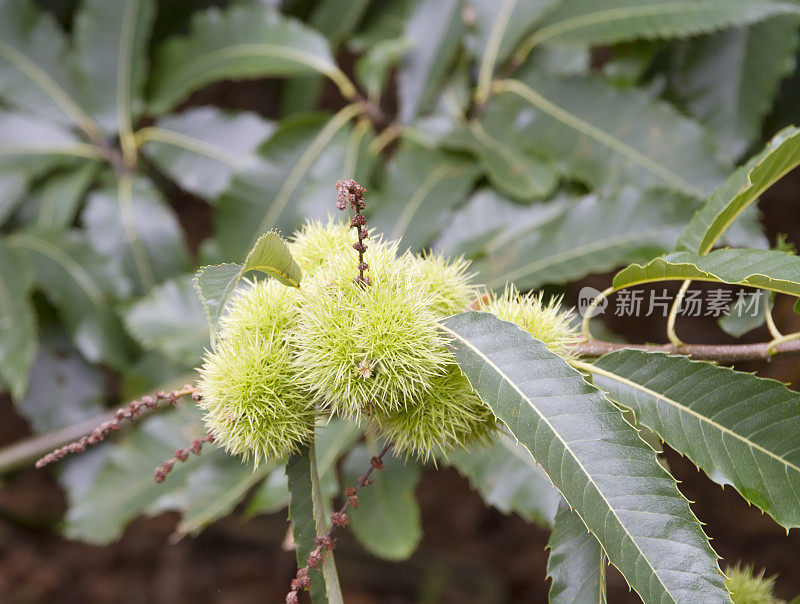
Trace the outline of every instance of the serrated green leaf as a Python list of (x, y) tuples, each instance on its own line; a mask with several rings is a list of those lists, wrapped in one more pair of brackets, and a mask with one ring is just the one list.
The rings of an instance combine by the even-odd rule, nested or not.
[(30, 265), (20, 252), (9, 247), (0, 239), (0, 376), (8, 386), (12, 396), (16, 399), (22, 398), (28, 385), (29, 373), (35, 357), (37, 342), (37, 329), (35, 312), (29, 300), (29, 295), (33, 286), (33, 275)]
[(241, 258), (252, 246), (260, 234), (273, 227), (289, 233), (301, 226), (307, 218), (324, 218), (335, 211), (335, 182), (341, 178), (353, 177), (362, 182), (366, 182), (374, 157), (367, 153), (367, 146), (372, 138), (370, 126), (362, 122), (350, 128), (346, 126), (362, 109), (351, 104), (332, 117), (319, 113), (293, 116), (280, 122), (275, 133), (259, 150), (259, 161), (257, 165), (240, 173), (234, 178), (230, 187), (219, 199), (215, 219), (215, 239), (225, 258)]
[[(408, 558), (417, 547), (422, 537), (422, 531), (419, 508), (414, 493), (421, 475), (421, 467), (413, 460), (409, 459), (404, 462), (393, 455), (386, 455), (383, 459), (386, 472), (374, 471), (370, 477), (375, 483), (358, 491), (359, 505), (357, 510), (351, 509), (348, 514), (350, 519), (349, 527), (362, 546), (373, 555), (390, 560), (402, 560)], [(342, 468), (343, 482), (353, 486), (370, 466), (371, 453), (362, 444), (353, 449), (347, 457)]]
[(196, 295), (191, 275), (183, 275), (159, 285), (147, 296), (139, 300), (125, 312), (125, 324), (128, 331), (143, 348), (159, 350), (167, 357), (177, 363), (188, 368), (195, 367), (201, 359), (204, 348), (208, 343), (208, 329), (201, 304)]
[(133, 178), (124, 175), (119, 178), (116, 188), (103, 188), (92, 193), (81, 215), (89, 240), (98, 253), (110, 259), (115, 270), (130, 277), (137, 286), (137, 291), (147, 293), (157, 284), (187, 269), (189, 264), (188, 251), (181, 228), (175, 215), (154, 185), (142, 177)]
[(402, 239), (403, 247), (424, 248), (444, 225), (454, 209), (466, 196), (478, 174), (474, 163), (463, 157), (432, 148), (404, 139), (387, 167), (383, 182), (376, 195), (368, 194), (367, 207), (369, 225), (392, 239)]
[(604, 356), (593, 366), (587, 366), (597, 386), (607, 391), (612, 399), (634, 411), (636, 420), (654, 431), (675, 450), (685, 455), (707, 473), (710, 478), (722, 485), (731, 484), (747, 500), (771, 516), (786, 529), (800, 526), (800, 453), (796, 439), (800, 426), (800, 395), (779, 382), (682, 357), (631, 350), (621, 350)]
[(240, 458), (227, 455), (219, 455), (207, 460), (187, 477), (185, 484), (185, 505), (182, 518), (176, 529), (176, 536), (195, 535), (210, 524), (232, 512), (234, 508), (256, 484), (263, 479), (275, 468), (275, 464), (265, 463), (254, 469), (250, 464), (243, 463)]
[(99, 133), (98, 127), (78, 104), (79, 85), (68, 59), (68, 43), (62, 30), (51, 15), (40, 10), (35, 3), (25, 0), (3, 0), (0, 4), (0, 87), (2, 97), (17, 108), (63, 124), (76, 123), (88, 132)]
[(696, 256), (687, 252), (674, 253), (662, 258), (657, 258), (645, 265), (633, 264), (620, 271), (614, 278), (613, 284), (614, 290), (650, 282), (676, 280), (695, 280), (755, 287), (794, 296), (800, 296), (800, 257), (785, 252), (770, 250), (720, 249), (703, 256)]
[(256, 162), (255, 152), (259, 145), (274, 132), (274, 124), (251, 112), (228, 113), (212, 107), (200, 107), (189, 109), (179, 114), (165, 117), (158, 121), (153, 128), (147, 128), (139, 133), (146, 142), (142, 150), (153, 162), (183, 188), (213, 202), (228, 186), (235, 171), (251, 166)]
[[(289, 515), (292, 525), (292, 531), (296, 548), (296, 557), (298, 568), (305, 567), (308, 556), (316, 547), (314, 541), (317, 536), (324, 534), (328, 527), (320, 492), (313, 444), (290, 456), (286, 466), (286, 472), (290, 495)], [(320, 580), (319, 572), (310, 572), (311, 584), (309, 592), (313, 604), (330, 602), (338, 603), (343, 601), (338, 581), (333, 553), (329, 550), (323, 554), (322, 571), (325, 580)]]
[(515, 282), (520, 289), (537, 287), (547, 283), (565, 283), (592, 273), (607, 271), (634, 258), (648, 259), (671, 248), (697, 205), (693, 199), (665, 191), (642, 191), (626, 188), (614, 193), (600, 196), (592, 195), (575, 200), (561, 199), (551, 202), (552, 212), (549, 218), (526, 230), (514, 227), (502, 230), (486, 244), (473, 266), (490, 289), (502, 288), (506, 282)]
[(117, 368), (125, 367), (129, 361), (130, 343), (111, 305), (115, 300), (125, 296), (130, 290), (130, 283), (125, 276), (114, 272), (107, 262), (99, 256), (78, 232), (65, 232), (41, 230), (17, 231), (5, 240), (8, 245), (22, 252), (29, 258), (34, 269), (36, 284), (58, 309), (62, 320), (72, 336), (78, 349), (91, 362), (106, 362)]
[(761, 121), (771, 108), (782, 79), (791, 73), (795, 66), (795, 57), (800, 39), (797, 20), (783, 16), (747, 27), (736, 28), (686, 42), (677, 48), (669, 73), (672, 86), (689, 111), (710, 128), (721, 149), (733, 160), (738, 159), (761, 134)]
[(464, 29), (464, 24), (461, 16), (462, 0), (420, 0), (416, 5), (407, 22), (403, 36), (413, 44), (413, 48), (406, 56), (398, 71), (399, 115), (402, 122), (407, 123), (419, 114), (429, 108), (453, 61)]
[(354, 91), (341, 83), (341, 73), (333, 60), (326, 39), (312, 29), (265, 6), (254, 4), (245, 6), (234, 6), (225, 10), (213, 8), (194, 14), (188, 35), (167, 40), (157, 51), (152, 78), (151, 110), (156, 113), (166, 112), (193, 91), (205, 85), (218, 80), (281, 76), (307, 75), (319, 72), (336, 79), (346, 96), (351, 96)]
[(111, 133), (120, 132), (123, 137), (130, 137), (134, 123), (144, 109), (143, 91), (147, 69), (147, 47), (156, 10), (154, 0), (119, 0), (111, 2), (104, 0), (84, 0), (76, 14), (74, 28), (74, 55), (82, 77), (84, 106), (105, 131)]
[(491, 119), (498, 117), (496, 113), (484, 117), (483, 121), (472, 121), (452, 133), (444, 142), (449, 146), (470, 151), (476, 154), (493, 186), (498, 190), (521, 201), (527, 201), (548, 197), (558, 184), (558, 176), (554, 165), (532, 155), (515, 140), (515, 130), (512, 123), (504, 115), (502, 119)]
[(521, 46), (519, 54), (523, 58), (532, 47), (543, 42), (598, 45), (611, 44), (627, 40), (684, 37), (709, 32), (727, 27), (757, 22), (777, 15), (800, 14), (800, 8), (788, 2), (765, 0), (568, 0), (561, 3), (544, 18), (539, 27)]
[(765, 148), (729, 177), (711, 196), (703, 208), (697, 212), (688, 225), (684, 234), (678, 242), (677, 249), (704, 254), (708, 253), (725, 231), (747, 207), (756, 201), (761, 194), (792, 169), (800, 164), (800, 129), (793, 127), (787, 127), (772, 138)]
[(252, 271), (264, 273), (290, 287), (299, 287), (302, 279), (302, 271), (292, 256), (283, 238), (276, 231), (270, 231), (260, 236), (245, 259), (242, 270), (242, 276)]
[(99, 415), (105, 409), (103, 404), (106, 393), (106, 377), (100, 368), (87, 363), (71, 345), (68, 338), (61, 332), (46, 331), (39, 342), (38, 351), (30, 372), (30, 382), (24, 397), (18, 401), (16, 408), (37, 434), (55, 430), (69, 426)]
[(578, 514), (573, 511), (565, 501), (561, 499), (555, 519), (552, 533), (548, 543), (549, 553), (547, 567), (548, 576), (552, 581), (549, 593), (549, 603), (554, 604), (570, 604), (578, 602), (588, 604), (603, 604), (607, 603), (606, 594), (605, 571), (607, 559), (603, 550), (596, 538), (589, 532)]
[(230, 297), (243, 277), (251, 271), (257, 271), (275, 279), (290, 287), (298, 287), (302, 277), (302, 273), (282, 237), (276, 231), (270, 231), (261, 236), (248, 254), (243, 264), (223, 264), (202, 267), (195, 275), (194, 280), (196, 290), (211, 329), (211, 344), (215, 344), (216, 331), (218, 322)]
[(551, 528), (560, 497), (547, 475), (536, 462), (525, 447), (519, 445), (506, 436), (501, 436), (495, 445), (490, 447), (471, 448), (450, 454), (448, 461), (460, 474), (468, 479), (471, 487), (479, 492), (484, 502), (507, 514), (515, 512), (527, 521)]
[(517, 137), (526, 142), (527, 148), (555, 159), (565, 173), (581, 180), (596, 188), (633, 184), (641, 188), (665, 187), (704, 199), (728, 174), (728, 166), (720, 160), (702, 128), (695, 122), (681, 115), (670, 106), (640, 90), (615, 88), (600, 80), (591, 78), (545, 76), (532, 70), (521, 75), (522, 81), (506, 80), (496, 86), (505, 93), (493, 99), (494, 110), (516, 125)]
[(201, 267), (195, 275), (194, 280), (195, 288), (210, 328), (212, 346), (215, 341), (216, 327), (230, 296), (235, 289), (241, 278), (242, 264), (228, 264), (212, 265)]
[(730, 602), (716, 555), (672, 477), (659, 464), (652, 449), (642, 441), (633, 427), (624, 420), (619, 410), (565, 361), (516, 325), (502, 321), (488, 313), (468, 312), (445, 319), (443, 329), (453, 338), (450, 345), (458, 364), (482, 399), (547, 472), (556, 487), (599, 541), (610, 559), (645, 602)]

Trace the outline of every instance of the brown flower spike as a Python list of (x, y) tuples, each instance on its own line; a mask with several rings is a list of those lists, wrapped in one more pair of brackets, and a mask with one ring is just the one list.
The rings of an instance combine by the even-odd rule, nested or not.
[(359, 253), (358, 276), (353, 280), (364, 287), (370, 284), (369, 278), (364, 275), (369, 266), (364, 260), (364, 253), (367, 248), (364, 242), (369, 236), (366, 226), (366, 218), (360, 213), (365, 207), (364, 197), (366, 190), (355, 179), (338, 180), (336, 184), (337, 196), (337, 208), (342, 211), (346, 210), (348, 205), (356, 211), (350, 222), (350, 228), (357, 228), (358, 240), (352, 247)]

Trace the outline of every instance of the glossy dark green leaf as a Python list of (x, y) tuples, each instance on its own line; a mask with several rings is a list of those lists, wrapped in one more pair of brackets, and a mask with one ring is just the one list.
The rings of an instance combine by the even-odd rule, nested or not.
[(546, 474), (524, 446), (520, 446), (510, 438), (504, 435), (499, 438), (494, 446), (474, 447), (452, 453), (447, 461), (451, 465), (463, 476), (467, 478), (472, 488), (478, 491), (486, 504), (492, 506), (506, 514), (515, 512), (528, 521), (551, 528), (560, 497)]
[(6, 240), (8, 245), (25, 254), (33, 265), (36, 284), (57, 308), (61, 318), (84, 357), (93, 362), (104, 361), (115, 367), (122, 367), (127, 364), (130, 350), (130, 342), (111, 306), (115, 300), (126, 296), (130, 290), (130, 283), (125, 276), (117, 273), (88, 243), (78, 232), (63, 232), (39, 230), (29, 230), (15, 233)]
[(29, 296), (33, 285), (33, 274), (27, 259), (20, 252), (9, 247), (0, 239), (0, 374), (13, 396), (17, 399), (23, 398), (28, 383), (29, 373), (35, 357), (37, 342), (37, 329), (35, 312), (29, 300)]
[[(314, 541), (317, 536), (324, 534), (328, 526), (320, 493), (314, 449), (314, 444), (289, 457), (286, 467), (286, 472), (290, 496), (289, 515), (292, 525), (292, 532), (296, 548), (296, 557), (298, 568), (305, 567), (309, 555), (316, 547)], [(322, 569), (323, 581), (319, 571), (310, 571), (311, 585), (309, 592), (313, 603), (342, 602), (342, 598), (332, 551), (326, 551), (323, 558)]]
[(119, 131), (125, 136), (131, 136), (134, 122), (144, 110), (143, 90), (147, 72), (147, 47), (155, 15), (156, 6), (154, 0), (119, 0), (111, 2), (104, 0), (83, 0), (75, 17), (74, 32), (75, 59), (82, 75), (84, 105), (95, 120), (107, 131), (113, 133)]
[(711, 479), (723, 485), (730, 484), (747, 500), (768, 514), (786, 529), (800, 527), (800, 453), (796, 438), (800, 425), (800, 395), (779, 382), (703, 362), (692, 361), (687, 358), (632, 350), (623, 350), (603, 356), (591, 370), (595, 384), (608, 392), (612, 399), (636, 412), (636, 420), (654, 431), (675, 450), (685, 455), (707, 473)]
[(481, 249), (484, 255), (476, 260), (473, 266), (490, 289), (502, 288), (506, 282), (514, 282), (522, 290), (549, 283), (565, 283), (592, 273), (603, 272), (630, 261), (634, 258), (648, 259), (671, 248), (697, 206), (696, 201), (681, 195), (662, 191), (642, 191), (626, 188), (611, 194), (601, 196), (591, 195), (576, 200), (562, 199), (551, 203), (553, 211), (549, 218), (525, 230), (515, 227), (497, 229), (497, 234)]
[(731, 602), (715, 554), (685, 498), (679, 493), (674, 479), (660, 466), (652, 449), (642, 441), (635, 429), (624, 420), (620, 411), (561, 358), (516, 325), (499, 320), (489, 313), (467, 312), (445, 319), (443, 329), (452, 339), (450, 345), (457, 362), (477, 392), (509, 430), (543, 467), (557, 488), (601, 544), (610, 559), (645, 602)]
[(228, 113), (212, 107), (200, 107), (187, 110), (179, 114), (167, 116), (158, 121), (155, 126), (141, 131), (141, 138), (145, 140), (144, 152), (154, 163), (184, 189), (212, 201), (229, 186), (233, 173), (256, 163), (255, 152), (259, 145), (273, 133), (274, 125), (251, 112)]
[(413, 48), (407, 54), (398, 71), (399, 99), (399, 113), (401, 121), (409, 122), (421, 112), (429, 108), (453, 61), (464, 29), (464, 25), (461, 14), (463, 4), (461, 0), (420, 0), (416, 5), (406, 24), (403, 36), (413, 44)]
[(552, 533), (548, 543), (549, 553), (547, 567), (547, 572), (551, 582), (549, 600), (550, 604), (570, 604), (578, 602), (588, 604), (603, 604), (607, 602), (606, 595), (605, 570), (607, 559), (599, 542), (588, 530), (578, 514), (572, 510), (562, 498), (555, 519)]
[(677, 249), (703, 254), (709, 252), (725, 231), (747, 207), (754, 203), (762, 193), (800, 163), (800, 129), (793, 127), (787, 127), (776, 135), (759, 154), (753, 157), (726, 180), (710, 197), (705, 205), (692, 219), (678, 243)]
[[(385, 471), (374, 471), (370, 477), (375, 482), (359, 491), (359, 506), (357, 510), (351, 508), (348, 512), (350, 519), (349, 527), (362, 546), (372, 554), (390, 560), (402, 560), (408, 558), (417, 547), (422, 537), (422, 531), (419, 508), (414, 493), (421, 474), (421, 467), (413, 460), (409, 459), (404, 462), (391, 454), (383, 457)], [(370, 465), (370, 459), (377, 451), (371, 452), (361, 445), (354, 448), (347, 457), (343, 466), (343, 480), (348, 486), (355, 485)]]
[(426, 246), (447, 221), (455, 207), (465, 199), (472, 184), (478, 176), (475, 164), (467, 158), (432, 148), (404, 139), (388, 166), (382, 183), (375, 196), (370, 192), (367, 202), (369, 225), (392, 239), (402, 239), (403, 246), (419, 250)]
[(687, 252), (677, 252), (661, 258), (657, 258), (646, 265), (633, 264), (619, 272), (614, 278), (613, 285), (615, 290), (650, 282), (676, 280), (691, 280), (717, 282), (761, 288), (771, 291), (800, 297), (800, 257), (785, 252), (772, 250), (720, 249), (703, 256), (696, 256)]
[(217, 324), (231, 295), (245, 275), (250, 272), (259, 272), (267, 275), (290, 287), (298, 287), (302, 277), (302, 273), (282, 237), (274, 230), (261, 235), (247, 256), (243, 264), (227, 264), (204, 266), (195, 274), (194, 281), (196, 290), (211, 330), (211, 341), (214, 345)]
[(192, 275), (182, 275), (157, 286), (150, 294), (134, 303), (125, 313), (125, 324), (128, 331), (143, 348), (159, 350), (176, 363), (189, 368), (197, 366), (208, 343), (208, 328), (201, 304), (194, 289)]
[(762, 120), (771, 108), (782, 79), (793, 71), (799, 41), (797, 20), (787, 17), (779, 17), (747, 27), (739, 27), (689, 41), (678, 47), (670, 72), (670, 78), (680, 100), (684, 101), (688, 110), (711, 129), (721, 148), (733, 160), (738, 159), (760, 135)]
[[(151, 109), (156, 113), (166, 112), (193, 91), (205, 85), (218, 80), (281, 76), (305, 75), (320, 73), (339, 79), (343, 76), (331, 56), (327, 41), (323, 36), (299, 22), (282, 15), (275, 10), (259, 4), (233, 6), (225, 10), (214, 8), (199, 12), (193, 18), (188, 35), (167, 40), (157, 51), (152, 78)], [(352, 93), (345, 85), (343, 92)]]
[(156, 285), (188, 268), (188, 250), (177, 218), (160, 193), (150, 181), (140, 177), (133, 179), (124, 176), (119, 179), (117, 187), (100, 189), (91, 194), (81, 217), (90, 241), (99, 254), (111, 260), (115, 270), (128, 276), (137, 286), (137, 291), (146, 293)]
[(225, 259), (238, 259), (245, 255), (262, 233), (274, 227), (288, 234), (300, 226), (308, 218), (323, 218), (336, 211), (335, 182), (341, 178), (351, 177), (366, 183), (374, 156), (367, 153), (367, 146), (372, 137), (371, 128), (363, 122), (350, 128), (347, 123), (361, 110), (351, 105), (330, 118), (323, 114), (309, 114), (290, 117), (280, 122), (275, 133), (260, 150), (258, 164), (238, 174), (229, 188), (218, 201), (215, 219), (215, 239)]
[(520, 75), (521, 80), (506, 80), (499, 85), (504, 93), (492, 101), (496, 111), (505, 114), (530, 149), (556, 160), (564, 172), (595, 187), (634, 184), (640, 188), (663, 187), (704, 199), (728, 174), (728, 166), (717, 155), (704, 130), (694, 121), (679, 114), (675, 109), (641, 90), (616, 88), (594, 78), (545, 76), (530, 70)]

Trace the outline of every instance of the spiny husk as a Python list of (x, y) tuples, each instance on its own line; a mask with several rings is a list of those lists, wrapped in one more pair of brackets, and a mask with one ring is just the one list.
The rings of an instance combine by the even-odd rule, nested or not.
[(406, 455), (412, 455), (423, 461), (440, 456), (446, 459), (449, 453), (456, 449), (482, 442), (488, 442), (496, 432), (496, 420), (491, 410), (477, 395), (457, 365), (449, 365), (445, 374), (434, 378), (431, 391), (412, 405), (378, 418), (379, 424), (386, 437), (394, 443), (395, 450)]
[(292, 356), (288, 335), (297, 320), (296, 291), (273, 280), (249, 283), (235, 298), (222, 321), (216, 350), (207, 352), (200, 373), (200, 388), (203, 395), (200, 405), (206, 412), (204, 420), (208, 428), (229, 452), (242, 455), (246, 460), (252, 459), (256, 465), (263, 459), (278, 459), (286, 456), (314, 438), (313, 424), (316, 413), (313, 398), (299, 383), (292, 361)]

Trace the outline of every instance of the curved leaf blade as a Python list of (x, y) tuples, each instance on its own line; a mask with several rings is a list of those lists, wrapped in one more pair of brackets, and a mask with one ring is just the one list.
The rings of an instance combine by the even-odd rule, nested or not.
[(195, 287), (211, 330), (211, 344), (215, 344), (217, 325), (228, 301), (241, 280), (248, 272), (255, 271), (263, 273), (290, 287), (299, 287), (302, 276), (301, 269), (292, 256), (283, 238), (274, 230), (261, 235), (248, 254), (243, 265), (234, 263), (205, 266), (198, 270), (194, 278)]
[(141, 130), (145, 142), (143, 151), (153, 162), (183, 188), (213, 202), (228, 186), (234, 173), (256, 163), (255, 151), (274, 131), (274, 124), (251, 112), (228, 113), (213, 107), (190, 108), (179, 114), (165, 117), (158, 121), (154, 127)]
[(147, 69), (147, 46), (156, 12), (153, 0), (121, 0), (113, 2), (102, 0), (85, 0), (76, 14), (74, 39), (75, 57), (84, 81), (82, 98), (90, 113), (105, 131), (112, 133), (119, 131), (125, 136), (131, 136), (133, 124), (144, 109), (143, 92)]
[(0, 241), (0, 375), (8, 386), (14, 399), (21, 399), (27, 389), (29, 374), (35, 358), (37, 340), (37, 327), (34, 309), (28, 298), (33, 286), (33, 272), (20, 252), (10, 248)]
[(549, 205), (555, 211), (548, 219), (528, 229), (505, 228), (482, 249), (482, 255), (473, 265), (490, 289), (500, 289), (507, 282), (514, 282), (522, 290), (550, 283), (563, 283), (594, 273), (609, 270), (635, 259), (646, 260), (671, 248), (698, 204), (693, 199), (665, 191), (642, 191), (626, 188), (613, 194), (585, 196), (577, 200), (561, 199)]
[(768, 0), (567, 0), (549, 13), (538, 29), (526, 42), (527, 49), (543, 42), (599, 45), (608, 44), (629, 40), (686, 37), (727, 27), (757, 22), (777, 15), (800, 14), (800, 8), (789, 2)]
[[(320, 492), (313, 444), (290, 456), (287, 462), (286, 471), (290, 495), (289, 516), (292, 523), (292, 531), (296, 547), (296, 556), (298, 568), (305, 567), (308, 556), (316, 547), (314, 541), (316, 537), (324, 534), (327, 529), (327, 521)], [(337, 604), (343, 601), (338, 581), (333, 553), (329, 550), (323, 553), (322, 571), (324, 578), (324, 582), (320, 580), (319, 575), (312, 572), (309, 593), (314, 604), (331, 602)]]
[(446, 461), (468, 480), (472, 488), (479, 492), (485, 503), (494, 507), (505, 514), (516, 513), (526, 520), (544, 527), (552, 526), (560, 498), (547, 475), (525, 447), (520, 446), (505, 435), (499, 438), (495, 446), (465, 449), (453, 452)]
[(772, 138), (765, 148), (729, 177), (711, 196), (704, 207), (700, 209), (687, 226), (685, 232), (679, 240), (676, 249), (702, 254), (708, 253), (726, 230), (746, 208), (755, 202), (762, 193), (800, 163), (800, 128), (787, 127)]
[(672, 477), (659, 464), (652, 449), (643, 442), (634, 428), (623, 419), (620, 411), (566, 362), (517, 326), (500, 320), (488, 313), (468, 312), (445, 319), (442, 327), (453, 339), (450, 347), (457, 361), (477, 392), (513, 434), (542, 465), (556, 487), (601, 543), (611, 561), (646, 602), (731, 602), (713, 550)]
[(605, 571), (607, 559), (603, 550), (596, 538), (589, 532), (578, 514), (573, 511), (565, 501), (561, 498), (555, 518), (552, 534), (548, 542), (549, 555), (547, 565), (547, 573), (552, 581), (549, 594), (549, 603), (554, 604), (570, 604), (578, 602), (588, 604), (603, 604), (607, 603), (606, 594)]
[(79, 92), (78, 82), (68, 62), (68, 43), (63, 31), (52, 17), (27, 0), (3, 0), (0, 4), (0, 89), (4, 98), (16, 107), (63, 124), (76, 123), (88, 132), (98, 133), (98, 127), (78, 104)]
[(671, 189), (703, 199), (728, 176), (728, 166), (719, 159), (704, 130), (696, 122), (681, 115), (672, 107), (640, 90), (616, 88), (600, 80), (583, 77), (547, 76), (530, 69), (517, 80), (503, 80), (496, 85), (500, 95), (493, 100), (494, 111), (513, 115), (513, 121), (527, 148), (556, 160), (566, 174), (573, 175), (596, 188), (635, 184), (642, 188), (658, 187)]
[(590, 368), (596, 385), (609, 393), (612, 399), (634, 411), (636, 420), (654, 431), (673, 448), (688, 457), (716, 482), (723, 485), (730, 484), (748, 501), (767, 513), (786, 529), (800, 527), (800, 449), (797, 445), (797, 435), (800, 431), (800, 395), (779, 382), (684, 357), (630, 350), (622, 350), (605, 355)]
[(800, 257), (785, 252), (773, 250), (720, 249), (703, 256), (697, 256), (687, 252), (678, 252), (661, 258), (657, 258), (645, 265), (633, 264), (620, 271), (614, 278), (613, 283), (614, 290), (650, 282), (674, 280), (689, 280), (706, 281), (755, 287), (795, 296), (800, 296)]
[(737, 160), (761, 135), (762, 121), (771, 108), (783, 79), (793, 72), (800, 38), (797, 19), (783, 17), (772, 19), (746, 27), (735, 28), (685, 42), (678, 48), (668, 74), (672, 87), (687, 110), (710, 129), (719, 146), (731, 160)]
[(157, 52), (152, 79), (151, 110), (156, 113), (166, 112), (190, 93), (205, 85), (218, 80), (278, 76), (308, 75), (318, 73), (329, 75), (338, 71), (330, 52), (327, 40), (320, 34), (298, 22), (260, 4), (253, 4), (246, 6), (235, 6), (223, 11), (216, 8), (197, 13), (192, 20), (188, 35), (167, 40)]

